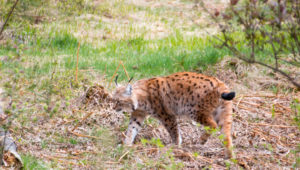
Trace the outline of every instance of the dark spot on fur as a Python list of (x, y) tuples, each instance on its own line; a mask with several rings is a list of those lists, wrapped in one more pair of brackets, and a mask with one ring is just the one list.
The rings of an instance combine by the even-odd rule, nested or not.
[(192, 76), (192, 78), (195, 78), (195, 76)]
[(172, 81), (175, 81), (174, 77), (173, 79), (172, 77)]
[(196, 86), (198, 84), (195, 83), (192, 85)]
[(190, 92), (191, 88), (190, 85), (187, 89), (187, 92)]
[(205, 79), (202, 77), (200, 77), (200, 79)]
[(170, 98), (170, 96), (167, 92), (166, 96), (169, 98)]
[(206, 88), (206, 85), (204, 85), (203, 88)]
[(177, 84), (181, 87), (179, 88), (183, 88), (183, 84), (182, 83), (179, 83)]
[(165, 92), (165, 88), (163, 88), (163, 92)]
[(188, 76), (187, 72), (186, 74), (185, 72), (184, 76)]
[(213, 83), (211, 82), (213, 81), (210, 81), (210, 85), (213, 87), (214, 87)]
[(141, 126), (141, 123), (139, 121), (135, 122), (139, 125), (137, 126)]
[(200, 98), (200, 96), (201, 95), (197, 94), (197, 98)]
[(207, 90), (205, 90), (204, 92), (206, 95), (207, 91)]
[(176, 77), (180, 76), (176, 74), (175, 77)]
[(167, 80), (167, 85), (169, 89), (170, 87), (170, 85)]

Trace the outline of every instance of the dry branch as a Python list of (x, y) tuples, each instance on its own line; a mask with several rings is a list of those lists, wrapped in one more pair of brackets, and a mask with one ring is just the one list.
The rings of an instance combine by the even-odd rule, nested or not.
[(73, 131), (79, 127), (81, 125), (82, 125), (83, 122), (90, 116), (95, 112), (91, 112), (89, 113), (79, 122), (78, 122), (72, 130)]
[(66, 163), (69, 164), (82, 167), (86, 167), (80, 164), (77, 164), (71, 161), (64, 160), (60, 160), (61, 158), (50, 156), (46, 155), (42, 155), (42, 157), (47, 158), (53, 160), (55, 160), (61, 163), (66, 164)]
[(128, 151), (126, 152), (119, 158), (118, 162), (119, 162), (130, 152)]
[(82, 137), (90, 138), (95, 139), (102, 139), (100, 137), (92, 136), (81, 134), (68, 130), (68, 132), (77, 136)]
[(11, 15), (15, 8), (19, 0), (16, 0), (14, 4), (9, 12), (7, 17), (3, 25), (2, 26), (1, 30), (0, 31), (0, 39), (3, 39), (1, 37), (3, 36), (1, 36), (4, 29), (8, 21), (11, 16)]
[(248, 123), (255, 126), (267, 126), (271, 127), (284, 128), (299, 128), (297, 126), (293, 126), (283, 125), (276, 125), (261, 123)]

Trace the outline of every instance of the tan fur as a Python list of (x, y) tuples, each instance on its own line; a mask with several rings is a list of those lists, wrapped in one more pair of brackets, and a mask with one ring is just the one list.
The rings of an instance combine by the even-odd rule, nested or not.
[[(116, 101), (115, 110), (120, 111), (124, 111), (132, 113), (126, 136), (124, 143), (130, 145), (133, 143), (135, 136), (141, 128), (141, 126), (146, 115), (150, 115), (160, 120), (167, 130), (175, 143), (179, 145), (181, 144), (181, 139), (176, 117), (185, 115), (198, 122), (206, 126), (213, 128), (217, 128), (218, 124), (222, 129), (222, 131), (225, 135), (225, 143), (230, 157), (232, 154), (231, 150), (232, 146), (231, 132), (232, 116), (232, 101), (221, 99), (221, 94), (225, 92), (228, 93), (229, 91), (226, 85), (216, 78), (207, 76), (201, 74), (189, 72), (183, 72), (181, 73), (177, 73), (164, 77), (160, 77), (140, 80), (133, 84), (131, 89), (131, 85), (118, 87), (113, 96)], [(200, 138), (200, 143), (204, 144), (210, 135), (207, 133)]]

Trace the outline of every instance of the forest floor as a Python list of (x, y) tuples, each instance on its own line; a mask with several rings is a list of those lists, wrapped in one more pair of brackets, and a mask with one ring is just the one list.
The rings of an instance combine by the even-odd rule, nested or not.
[[(102, 9), (101, 15), (83, 14), (74, 18), (83, 22), (73, 23), (73, 17), (51, 21), (57, 24), (44, 26), (42, 22), (34, 26), (43, 33), (54, 28), (68, 30), (68, 34), (59, 39), (54, 39), (53, 52), (46, 49), (37, 49), (46, 52), (41, 54), (34, 51), (34, 47), (16, 44), (13, 51), (9, 48), (2, 48), (0, 52), (0, 65), (1, 105), (8, 118), (2, 122), (9, 130), (18, 147), (18, 151), (23, 159), (25, 169), (191, 169), (283, 169), (300, 168), (300, 132), (296, 121), (299, 105), (300, 93), (281, 77), (262, 67), (247, 64), (231, 57), (223, 51), (215, 53), (225, 55), (214, 63), (207, 62), (212, 58), (197, 60), (197, 56), (207, 55), (214, 57), (214, 48), (206, 46), (206, 40), (203, 49), (212, 48), (212, 51), (198, 52), (193, 44), (209, 33), (216, 34), (218, 30), (201, 11), (199, 5), (189, 1), (175, 1), (171, 0), (159, 1), (146, 0), (112, 1), (99, 0), (90, 2)], [(129, 122), (130, 113), (119, 114), (114, 111), (109, 97), (114, 88), (110, 83), (113, 74), (120, 60), (124, 60), (124, 68), (137, 79), (167, 74), (178, 71), (198, 71), (204, 74), (215, 76), (226, 83), (237, 95), (233, 102), (233, 142), (236, 159), (226, 159), (222, 135), (217, 130), (204, 145), (199, 145), (199, 139), (205, 130), (203, 126), (186, 119), (179, 119), (183, 142), (180, 148), (172, 144), (170, 136), (159, 121), (148, 116), (132, 147), (124, 146), (121, 142)], [(78, 42), (82, 42), (81, 48), (85, 52), (79, 53), (82, 64), (79, 68), (78, 80), (75, 80), (75, 59), (69, 61), (68, 56), (76, 56)], [(224, 8), (224, 1), (207, 3), (212, 10)], [(148, 67), (147, 60), (162, 60), (162, 63), (155, 61), (158, 66)], [(126, 79), (121, 65), (118, 73)], [(75, 38), (75, 46), (67, 46), (62, 43), (72, 43)], [(60, 49), (64, 50), (71, 49), (71, 53), (60, 53)], [(161, 55), (165, 58), (150, 58), (155, 55)], [(209, 63), (205, 68), (200, 61)], [(115, 56), (109, 59), (105, 54)], [(180, 31), (180, 36), (172, 36)], [(137, 58), (129, 58), (130, 54)], [(6, 36), (10, 36), (9, 29)], [(145, 58), (138, 58), (138, 54)], [(109, 7), (104, 8), (102, 3)], [(169, 50), (167, 43), (171, 46)]]

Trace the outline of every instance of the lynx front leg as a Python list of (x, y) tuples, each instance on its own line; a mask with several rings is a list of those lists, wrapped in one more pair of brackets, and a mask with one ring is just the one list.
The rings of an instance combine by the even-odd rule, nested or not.
[(128, 128), (126, 132), (126, 137), (124, 143), (124, 144), (128, 145), (132, 145), (136, 136), (141, 128), (142, 125), (145, 117), (146, 115), (140, 112), (133, 112), (131, 115), (130, 124), (129, 122)]
[(161, 116), (160, 120), (163, 124), (169, 133), (171, 137), (173, 142), (178, 145), (180, 146), (182, 141), (182, 139), (180, 134), (180, 130), (179, 130), (177, 121), (175, 116), (171, 115), (163, 114), (165, 115)]

